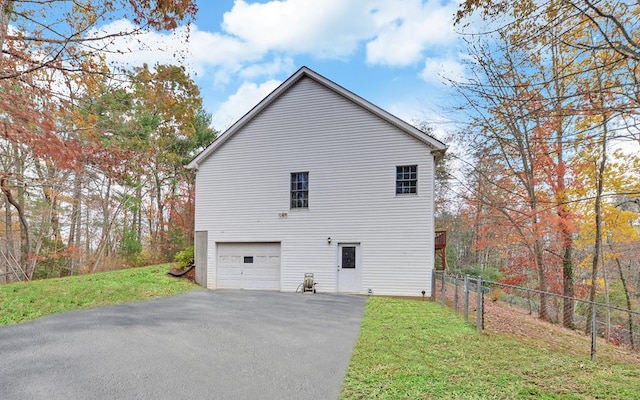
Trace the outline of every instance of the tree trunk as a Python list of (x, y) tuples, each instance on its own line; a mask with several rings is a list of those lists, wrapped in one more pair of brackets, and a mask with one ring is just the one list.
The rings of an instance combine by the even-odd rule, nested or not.
[[(607, 135), (608, 131), (606, 118), (603, 122), (603, 130), (601, 155), (596, 177), (596, 188), (594, 212), (595, 212), (595, 236), (593, 253), (592, 257), (591, 274), (591, 285), (589, 293), (589, 301), (595, 302), (596, 298), (596, 291), (598, 268), (600, 261), (600, 255), (602, 251), (602, 212), (601, 207), (604, 179), (604, 175), (607, 159)], [(586, 332), (591, 333), (592, 317), (592, 310), (593, 304), (590, 304), (589, 311), (587, 318)]]
[[(11, 268), (9, 264), (13, 255), (13, 234), (11, 204), (5, 199), (4, 205), (5, 211), (5, 237), (6, 235), (5, 249), (0, 250), (0, 252), (4, 252), (6, 260), (5, 269), (0, 269), (0, 272), (4, 273), (2, 276), (3, 283), (9, 283)], [(0, 264), (4, 261), (0, 258)], [(17, 275), (15, 278), (18, 279)]]
[(85, 259), (86, 261), (89, 256), (90, 258), (91, 250), (91, 243), (90, 226), (89, 222), (90, 218), (90, 213), (89, 206), (85, 206), (85, 240)]
[(162, 183), (158, 172), (154, 173), (155, 191), (155, 199), (156, 203), (158, 220), (157, 233), (157, 245), (160, 245), (159, 251), (164, 252), (165, 236), (164, 206), (162, 196)]
[(142, 194), (142, 183), (138, 181), (136, 189), (136, 198), (138, 203), (136, 209), (134, 220), (136, 224), (136, 238), (140, 243), (142, 240), (142, 201), (143, 203)]
[[(569, 228), (566, 188), (565, 182), (566, 176), (566, 165), (564, 157), (565, 138), (564, 125), (567, 116), (563, 111), (560, 116), (556, 115), (553, 116), (555, 136), (555, 151), (556, 155), (555, 166), (556, 183), (555, 194), (557, 213), (559, 219), (558, 228), (562, 245), (563, 309), (563, 326), (570, 329), (575, 329), (574, 318), (574, 301), (575, 293), (573, 267), (573, 242), (572, 233)], [(560, 111), (565, 109), (564, 103), (566, 94), (566, 81), (562, 79), (553, 79), (555, 111)], [(563, 63), (561, 43), (553, 41), (550, 47), (552, 54), (552, 68), (554, 77), (562, 76)]]
[[(0, 49), (4, 49), (4, 42), (8, 27), (9, 23), (9, 16), (10, 12), (9, 5), (9, 0), (0, 0)], [(5, 57), (0, 57), (0, 67), (2, 67), (2, 62)]]
[(573, 270), (573, 244), (569, 245), (564, 245), (564, 249), (562, 261), (563, 275), (563, 296), (566, 296), (563, 300), (563, 327), (571, 329), (575, 329), (574, 316), (574, 302), (575, 292)]
[(98, 269), (106, 252), (108, 256), (108, 247), (111, 223), (110, 222), (110, 204), (111, 198), (110, 194), (112, 182), (111, 177), (106, 177), (106, 186), (102, 201), (102, 226), (101, 237), (97, 248), (96, 249), (95, 259), (91, 271), (93, 273)]
[(544, 265), (543, 250), (542, 244), (538, 238), (534, 242), (534, 254), (537, 266), (538, 281), (540, 293), (540, 305), (539, 318), (545, 321), (549, 321), (550, 319), (548, 311), (548, 297), (546, 293), (548, 288)]
[(604, 245), (602, 245), (602, 253), (600, 257), (601, 261), (602, 273), (604, 284), (605, 303), (606, 323), (605, 336), (607, 341), (610, 341), (611, 337), (611, 315), (609, 286), (608, 282), (609, 278), (607, 272), (606, 264), (605, 262), (606, 258), (605, 256)]
[(81, 183), (82, 175), (80, 170), (76, 170), (74, 177), (74, 183), (72, 201), (71, 199), (72, 208), (70, 216), (70, 227), (67, 245), (70, 255), (67, 262), (67, 266), (70, 275), (73, 275), (75, 270), (79, 264), (78, 259), (79, 249), (77, 245), (77, 241), (80, 236), (80, 226), (81, 204), (82, 202), (81, 197), (82, 193), (81, 190), (82, 186)]
[[(610, 114), (608, 113), (603, 92), (605, 88), (603, 84), (603, 78), (601, 74), (596, 74), (596, 81), (598, 90), (595, 94), (596, 98), (591, 104), (592, 108), (599, 111), (598, 115), (602, 118), (601, 125), (602, 129), (600, 155), (595, 177), (596, 187), (594, 211), (595, 213), (595, 235), (592, 263), (591, 274), (592, 285), (589, 294), (589, 300), (595, 303), (596, 295), (596, 283), (599, 263), (602, 262), (604, 271), (604, 250), (602, 240), (602, 225), (603, 221), (602, 212), (602, 195), (604, 190), (605, 172), (608, 160), (607, 156), (609, 135), (608, 126), (608, 122), (610, 118)], [(589, 311), (587, 323), (587, 331), (590, 332), (592, 322), (591, 320), (593, 303)], [(605, 274), (605, 286), (607, 284)]]
[(631, 313), (632, 305), (631, 297), (627, 281), (624, 275), (621, 263), (617, 256), (615, 259), (618, 269), (619, 275), (623, 288), (625, 296), (626, 304), (628, 312), (628, 327), (629, 331), (630, 343), (631, 348), (635, 350), (636, 347), (634, 335), (634, 329), (633, 314)]

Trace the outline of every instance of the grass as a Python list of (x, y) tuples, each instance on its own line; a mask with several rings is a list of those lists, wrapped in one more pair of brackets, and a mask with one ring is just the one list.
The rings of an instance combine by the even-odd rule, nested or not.
[(47, 315), (66, 311), (83, 309), (113, 304), (117, 304), (170, 296), (193, 290), (198, 287), (185, 280), (168, 277), (166, 273), (171, 265), (165, 264), (146, 267), (62, 278), (10, 284), (0, 286), (0, 325), (7, 325), (36, 319)]
[(576, 355), (563, 349), (505, 334), (482, 334), (451, 311), (431, 302), (373, 297), (368, 299), (361, 332), (343, 385), (342, 398), (351, 399), (623, 399), (640, 398), (640, 363), (602, 357), (596, 362), (589, 361), (588, 355)]

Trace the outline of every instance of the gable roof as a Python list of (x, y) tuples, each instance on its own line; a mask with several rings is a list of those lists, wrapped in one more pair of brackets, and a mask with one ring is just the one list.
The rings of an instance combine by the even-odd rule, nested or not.
[(428, 146), (436, 158), (442, 157), (447, 148), (445, 144), (408, 123), (364, 99), (312, 70), (303, 66), (230, 127), (186, 165), (187, 169), (197, 169), (202, 162), (228, 140), (237, 132), (290, 88), (305, 77), (309, 78), (328, 89), (356, 104)]

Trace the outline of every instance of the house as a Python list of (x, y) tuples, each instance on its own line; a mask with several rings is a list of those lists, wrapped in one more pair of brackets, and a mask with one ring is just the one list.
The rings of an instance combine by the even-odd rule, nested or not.
[(197, 282), (210, 289), (226, 288), (270, 290), (293, 292), (299, 289), (306, 273), (313, 273), (317, 291), (389, 295), (421, 296), (423, 291), (430, 295), (430, 278), (434, 263), (434, 170), (436, 159), (446, 151), (446, 145), (304, 66), (295, 73), (220, 136), (186, 166), (196, 172), (195, 241)]

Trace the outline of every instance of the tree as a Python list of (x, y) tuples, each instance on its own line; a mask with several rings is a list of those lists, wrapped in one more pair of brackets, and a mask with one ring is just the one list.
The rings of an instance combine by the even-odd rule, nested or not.
[[(458, 83), (457, 87), (475, 113), (474, 121), (477, 146), (497, 164), (490, 174), (485, 170), (478, 175), (487, 182), (485, 192), (479, 193), (481, 202), (499, 213), (506, 232), (514, 233), (518, 243), (527, 248), (537, 274), (538, 290), (548, 291), (548, 275), (550, 271), (545, 260), (545, 255), (549, 234), (556, 234), (556, 227), (562, 224), (569, 230), (567, 221), (555, 222), (567, 216), (558, 211), (554, 217), (550, 213), (553, 195), (560, 197), (564, 186), (564, 162), (562, 149), (565, 143), (563, 123), (558, 115), (550, 114), (552, 104), (547, 101), (545, 92), (557, 90), (561, 82), (552, 87), (553, 80), (546, 80), (545, 74), (551, 75), (554, 68), (547, 68), (545, 62), (530, 49), (511, 46), (509, 37), (505, 37), (490, 51), (486, 43), (470, 44), (469, 48), (474, 60), (474, 80), (469, 83)], [(548, 319), (546, 300), (544, 294), (541, 298), (540, 313), (541, 318)], [(557, 156), (555, 160), (549, 156), (553, 147)], [(565, 240), (565, 246), (570, 248), (571, 242)], [(539, 81), (552, 83), (539, 85)]]
[(158, 65), (151, 69), (146, 65), (129, 72), (130, 84), (123, 86), (111, 86), (112, 81), (104, 80), (85, 88), (86, 95), (79, 103), (75, 125), (81, 128), (83, 140), (92, 149), (85, 164), (96, 173), (84, 172), (95, 181), (94, 199), (100, 206), (101, 223), (99, 227), (102, 232), (92, 264), (95, 270), (113, 251), (134, 262), (141, 250), (148, 247), (158, 260), (170, 259), (175, 250), (188, 245), (192, 234), (193, 177), (182, 166), (200, 149), (209, 144), (216, 135), (210, 127), (212, 117), (203, 110), (198, 88), (182, 68), (176, 66)]
[[(631, 201), (625, 196), (620, 196), (611, 212), (605, 212), (604, 220), (607, 232), (606, 239), (608, 258), (614, 262), (624, 295), (624, 308), (628, 309), (626, 325), (629, 332), (630, 345), (635, 350), (637, 343), (634, 332), (636, 327), (631, 309), (637, 308), (637, 302), (633, 300), (637, 293), (637, 288), (634, 294), (632, 279), (633, 265), (638, 255), (636, 250), (640, 239), (640, 233), (634, 226), (634, 221), (637, 221), (640, 211), (635, 200)], [(634, 157), (634, 164), (638, 165), (638, 158)], [(628, 164), (625, 162), (625, 169)]]
[[(110, 51), (109, 46), (116, 38), (133, 37), (142, 32), (152, 30), (173, 30), (183, 21), (189, 22), (197, 14), (197, 6), (195, 0), (148, 0), (144, 1), (126, 0), (104, 1), (46, 0), (37, 2), (22, 0), (0, 0), (0, 47), (4, 56), (0, 59), (17, 66), (12, 69), (4, 69), (0, 64), (0, 80), (13, 79), (43, 69), (67, 73), (71, 72), (87, 74), (95, 73), (89, 64), (84, 61), (88, 59), (99, 59), (104, 53)], [(134, 23), (130, 28), (115, 32), (103, 29), (105, 25), (120, 18), (129, 19)]]
[[(622, 33), (613, 26), (605, 32), (593, 29), (595, 21), (578, 5), (586, 4), (596, 13), (593, 3), (561, 0), (542, 3), (468, 0), (463, 3), (457, 16), (457, 24), (477, 10), (486, 23), (486, 30), (468, 40), (475, 80), (457, 85), (475, 112), (475, 122), (480, 121), (481, 137), (496, 145), (511, 173), (525, 190), (534, 224), (540, 224), (538, 234), (559, 239), (534, 243), (533, 248), (555, 256), (555, 260), (546, 260), (537, 250), (532, 253), (537, 265), (544, 262), (554, 270), (556, 261), (561, 261), (564, 297), (573, 297), (575, 288), (573, 272), (574, 237), (579, 216), (571, 211), (570, 203), (581, 199), (572, 197), (570, 187), (590, 184), (574, 180), (581, 168), (589, 168), (573, 155), (601, 145), (600, 174), (602, 179), (607, 157), (607, 143), (614, 136), (612, 120), (617, 120), (616, 126), (623, 126), (624, 117), (637, 113), (637, 102), (633, 102), (635, 78), (632, 56), (615, 48), (611, 39)], [(593, 188), (597, 216), (602, 205), (602, 181), (596, 179)], [(564, 303), (564, 324), (572, 328), (573, 302), (567, 299)], [(635, 30), (637, 22), (618, 12), (614, 19), (625, 22), (627, 33)], [(592, 275), (596, 275), (601, 250), (594, 249)], [(599, 10), (609, 9), (613, 12), (620, 3), (597, 3)], [(513, 190), (511, 186), (504, 185), (498, 189)], [(539, 282), (545, 278), (538, 269)], [(602, 40), (610, 40), (607, 46), (602, 46)], [(554, 248), (553, 243), (561, 243), (560, 249)], [(594, 245), (600, 249), (601, 241)], [(547, 213), (552, 209), (555, 215)]]
[[(589, 36), (574, 36), (569, 41), (562, 30), (556, 30), (554, 39), (581, 50), (614, 51), (624, 58), (640, 61), (640, 3), (633, 1), (620, 0), (610, 1), (575, 0), (562, 0), (558, 2), (542, 3), (537, 3), (531, 0), (514, 2), (507, 0), (464, 0), (456, 14), (455, 24), (461, 24), (464, 20), (478, 10), (484, 19), (497, 20), (504, 16), (514, 17), (503, 22), (503, 28), (510, 24), (520, 23), (524, 21), (535, 21), (544, 15), (546, 7), (551, 3), (565, 11), (546, 26), (552, 31), (554, 26), (581, 26), (593, 35)], [(527, 41), (533, 40), (537, 37), (535, 32), (530, 32), (521, 39)]]
[(168, 231), (167, 220), (173, 216), (175, 221), (175, 210), (180, 200), (179, 190), (182, 182), (186, 177), (183, 166), (195, 149), (203, 146), (203, 142), (208, 143), (214, 138), (214, 132), (204, 124), (211, 120), (202, 110), (202, 101), (198, 88), (181, 67), (158, 65), (152, 70), (145, 64), (142, 68), (137, 69), (132, 77), (134, 102), (133, 115), (136, 130), (146, 141), (144, 147), (146, 151), (145, 170), (150, 182), (154, 208), (148, 215), (152, 240), (159, 251), (173, 252), (176, 250), (167, 247), (172, 240), (168, 241), (166, 235)]
[[(93, 130), (94, 136), (78, 134), (72, 115), (76, 102), (79, 84), (96, 79), (116, 77), (116, 73), (104, 65), (104, 53), (114, 39), (126, 37), (135, 39), (135, 35), (146, 30), (160, 30), (175, 29), (180, 22), (191, 20), (197, 10), (194, 0), (161, 0), (140, 2), (131, 0), (103, 1), (49, 0), (38, 2), (14, 0), (0, 0), (0, 144), (9, 149), (13, 163), (3, 163), (0, 172), (0, 191), (5, 200), (7, 232), (11, 233), (14, 212), (20, 222), (22, 249), (21, 265), (27, 279), (32, 278), (44, 237), (48, 234), (46, 230), (38, 230), (38, 237), (34, 237), (32, 225), (37, 216), (29, 214), (25, 193), (33, 193), (27, 182), (34, 174), (40, 176), (35, 187), (41, 187), (45, 202), (49, 205), (44, 219), (54, 238), (60, 237), (59, 217), (60, 197), (50, 184), (60, 176), (74, 176), (73, 222), (68, 244), (79, 238), (81, 196), (83, 183), (81, 178), (85, 168), (101, 156), (107, 159), (111, 153), (100, 146), (100, 136), (106, 131)], [(102, 29), (105, 25), (120, 18), (130, 18), (134, 24), (132, 28), (115, 32)], [(86, 243), (91, 242), (86, 233)]]

